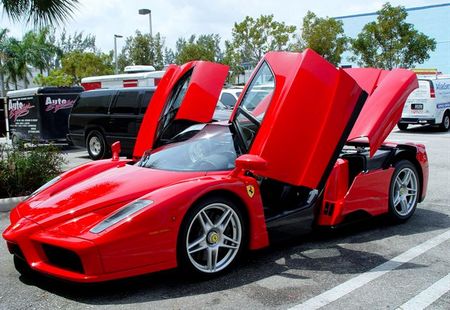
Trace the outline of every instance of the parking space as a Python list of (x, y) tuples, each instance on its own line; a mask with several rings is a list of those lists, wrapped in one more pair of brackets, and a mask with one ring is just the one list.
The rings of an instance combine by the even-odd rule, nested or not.
[[(248, 254), (232, 272), (210, 280), (191, 279), (182, 275), (177, 270), (93, 286), (75, 285), (41, 277), (30, 279), (22, 277), (16, 272), (4, 242), (0, 242), (0, 309), (27, 309), (31, 303), (35, 309), (48, 309), (57, 308), (72, 309), (96, 307), (111, 308), (155, 309), (206, 308), (233, 309), (280, 308), (312, 309), (316, 308), (335, 309), (363, 308), (368, 309), (422, 309), (450, 309), (450, 196), (449, 192), (450, 176), (450, 132), (443, 133), (430, 128), (416, 127), (405, 132), (394, 130), (388, 140), (394, 141), (423, 143), (427, 147), (430, 165), (429, 191), (425, 202), (419, 205), (415, 215), (407, 223), (400, 225), (389, 225), (384, 218), (377, 218), (347, 227), (337, 231), (304, 235), (292, 234), (276, 241), (269, 248)], [(69, 163), (67, 168), (89, 161), (86, 151), (74, 149), (65, 152)], [(0, 221), (0, 230), (4, 230), (8, 224), (7, 214), (2, 213)]]

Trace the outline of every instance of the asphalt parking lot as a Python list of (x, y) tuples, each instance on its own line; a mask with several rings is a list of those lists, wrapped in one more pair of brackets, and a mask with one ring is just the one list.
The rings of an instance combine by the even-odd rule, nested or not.
[[(406, 132), (394, 131), (388, 140), (404, 142), (410, 141), (426, 144), (430, 163), (430, 177), (427, 198), (418, 208), (410, 221), (401, 225), (389, 225), (384, 218), (377, 218), (337, 231), (320, 234), (299, 235), (294, 232), (278, 241), (267, 249), (251, 253), (231, 272), (213, 280), (204, 281), (186, 278), (176, 271), (169, 271), (141, 277), (98, 285), (74, 285), (42, 277), (30, 278), (21, 277), (14, 269), (12, 259), (7, 250), (4, 242), (0, 242), (0, 309), (73, 309), (97, 307), (109, 308), (158, 309), (199, 308), (248, 309), (274, 308), (285, 309), (294, 307), (301, 309), (395, 309), (450, 309), (450, 132), (442, 133), (430, 128), (415, 128)], [(66, 154), (71, 167), (89, 160), (85, 151), (71, 150)], [(1, 213), (0, 230), (4, 230), (8, 224), (8, 214)]]

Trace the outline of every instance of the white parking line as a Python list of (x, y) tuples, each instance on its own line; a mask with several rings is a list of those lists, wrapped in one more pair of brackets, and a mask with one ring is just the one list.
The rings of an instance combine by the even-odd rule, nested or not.
[(414, 247), (386, 262), (341, 284), (302, 303), (290, 308), (290, 310), (309, 309), (318, 309), (342, 297), (389, 272), (403, 264), (408, 262), (424, 253), (442, 243), (450, 239), (450, 230), (448, 230), (443, 233), (436, 236)]
[(432, 285), (408, 301), (399, 307), (398, 310), (420, 310), (424, 309), (438, 299), (447, 292), (450, 291), (450, 272), (448, 275), (436, 282)]

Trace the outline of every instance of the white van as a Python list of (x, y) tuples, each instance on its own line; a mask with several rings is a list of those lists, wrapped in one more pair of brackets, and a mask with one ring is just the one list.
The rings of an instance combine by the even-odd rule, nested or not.
[(450, 126), (450, 76), (434, 76), (424, 77), (418, 76), (419, 88), (413, 91), (409, 96), (405, 104), (401, 119), (398, 124), (399, 130), (406, 130), (409, 124), (425, 124), (438, 125), (443, 131), (448, 131)]

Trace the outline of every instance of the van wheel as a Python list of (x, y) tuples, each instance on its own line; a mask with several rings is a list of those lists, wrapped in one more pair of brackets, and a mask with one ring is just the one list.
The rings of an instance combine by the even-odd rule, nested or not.
[(401, 223), (409, 219), (413, 214), (416, 208), (419, 198), (420, 181), (415, 166), (408, 160), (401, 160), (393, 165), (395, 169), (391, 179), (389, 201), (389, 213), (390, 217), (394, 222)]
[(408, 124), (404, 123), (398, 123), (397, 126), (400, 130), (403, 130), (401, 131), (407, 130), (408, 126)]
[(103, 158), (107, 155), (106, 144), (105, 140), (103, 136), (99, 131), (95, 130), (94, 130), (89, 133), (89, 134), (86, 141), (86, 145), (90, 158), (94, 160), (98, 160)]
[(450, 115), (449, 111), (446, 111), (444, 115), (442, 123), (440, 125), (440, 129), (443, 131), (448, 131), (450, 127)]

